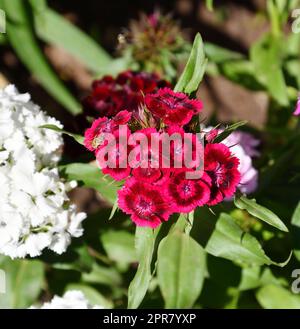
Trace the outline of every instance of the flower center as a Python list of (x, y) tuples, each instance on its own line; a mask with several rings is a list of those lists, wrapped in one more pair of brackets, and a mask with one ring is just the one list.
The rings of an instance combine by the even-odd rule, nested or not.
[(139, 202), (137, 204), (136, 209), (139, 214), (144, 216), (147, 215), (151, 214), (152, 205), (151, 201), (146, 200), (141, 198)]

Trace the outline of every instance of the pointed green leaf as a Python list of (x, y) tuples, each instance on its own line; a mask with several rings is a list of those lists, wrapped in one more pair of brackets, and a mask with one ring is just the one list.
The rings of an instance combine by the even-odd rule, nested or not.
[(135, 309), (139, 307), (145, 296), (149, 287), (152, 276), (151, 269), (151, 265), (154, 248), (155, 240), (157, 231), (153, 231), (152, 229), (145, 227), (136, 227), (135, 245), (136, 251), (139, 263), (137, 271), (133, 279), (130, 284), (128, 292), (128, 309)]
[(285, 262), (281, 263), (274, 262), (268, 257), (255, 237), (250, 234), (243, 231), (228, 214), (222, 213), (219, 218), (211, 235), (204, 249), (209, 253), (217, 257), (222, 257), (241, 264), (252, 265), (276, 265), (282, 267), (286, 265), (290, 259), (291, 255), (289, 257)]
[(160, 242), (158, 253), (158, 261), (157, 272), (159, 285), (165, 301), (166, 308), (191, 308), (200, 294), (202, 289), (206, 268), (206, 259), (204, 249), (193, 239), (189, 235), (177, 230), (174, 233), (170, 234)]
[(246, 125), (247, 123), (247, 121), (243, 120), (245, 121), (240, 121), (233, 124), (227, 127), (214, 139), (214, 143), (219, 143), (221, 142), (229, 136), (232, 132), (236, 130), (242, 126)]
[(201, 81), (204, 75), (207, 63), (207, 59), (205, 57), (204, 47), (202, 39), (199, 33), (197, 33), (194, 42), (191, 52), (190, 56), (184, 70), (179, 79), (174, 89), (176, 91), (184, 92), (188, 94), (195, 92), (198, 88)]
[(111, 58), (108, 53), (102, 49), (100, 45), (74, 25), (66, 20), (66, 19), (51, 9), (48, 8), (40, 12), (38, 11), (34, 13), (35, 27), (37, 34), (43, 41), (61, 47), (74, 56), (96, 74), (100, 74), (104, 68), (110, 65)]
[(240, 209), (245, 210), (250, 214), (255, 217), (258, 218), (272, 226), (275, 227), (280, 230), (288, 233), (288, 229), (278, 216), (268, 209), (256, 203), (257, 202), (253, 199), (248, 199), (247, 197), (243, 196), (236, 196), (234, 200), (235, 205)]
[(71, 137), (80, 144), (83, 145), (84, 143), (84, 137), (80, 135), (71, 133), (58, 127), (58, 126), (50, 124), (46, 124), (39, 127), (40, 128), (48, 129), (56, 131), (60, 133), (65, 134)]
[(81, 106), (56, 75), (47, 61), (34, 36), (27, 13), (25, 4), (23, 1), (13, 0), (4, 0), (4, 10), (6, 11), (8, 19), (7, 22), (7, 36), (11, 45), (20, 59), (27, 68), (43, 86), (49, 93), (52, 96), (62, 105), (73, 114), (77, 114), (81, 112)]

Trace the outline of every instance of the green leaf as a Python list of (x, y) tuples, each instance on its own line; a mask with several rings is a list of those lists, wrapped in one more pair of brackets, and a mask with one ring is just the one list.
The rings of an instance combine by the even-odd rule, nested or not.
[(112, 220), (115, 214), (119, 209), (118, 204), (118, 200), (116, 199), (114, 203), (109, 217), (108, 220)]
[(42, 11), (47, 10), (48, 6), (47, 8), (47, 1), (45, 0), (29, 0), (29, 2), (32, 7), (35, 11), (42, 12)]
[(280, 286), (272, 284), (270, 284), (263, 287), (256, 293), (256, 297), (261, 306), (266, 309), (300, 309), (300, 297), (286, 289)]
[(0, 267), (6, 274), (6, 294), (0, 294), (0, 308), (27, 308), (34, 304), (40, 294), (44, 284), (44, 267), (41, 261), (33, 260), (11, 260), (10, 258), (1, 256), (0, 259)]
[(300, 261), (300, 202), (299, 202), (294, 213), (292, 217), (291, 224), (292, 224), (291, 233), (293, 238), (294, 246), (294, 253), (297, 259)]
[(221, 142), (229, 136), (232, 132), (236, 130), (242, 126), (247, 124), (247, 121), (243, 120), (245, 121), (240, 121), (231, 125), (227, 127), (214, 139), (214, 143), (219, 143)]
[(207, 59), (205, 57), (204, 47), (202, 39), (199, 33), (197, 33), (193, 45), (190, 56), (184, 70), (177, 83), (174, 89), (176, 91), (184, 92), (190, 94), (197, 90), (202, 79), (204, 75), (207, 63)]
[(258, 204), (257, 204), (255, 199), (249, 199), (245, 196), (235, 196), (234, 201), (235, 205), (240, 209), (245, 210), (250, 214), (255, 217), (282, 231), (287, 232), (288, 232), (288, 229), (285, 224), (281, 221), (279, 217), (270, 210)]
[(254, 266), (250, 267), (246, 267), (242, 269), (241, 278), (241, 280), (239, 285), (239, 289), (240, 291), (244, 291), (254, 289), (260, 286), (261, 284), (261, 267), (259, 266)]
[(290, 259), (291, 255), (289, 257), (285, 262), (281, 263), (274, 262), (268, 257), (255, 237), (250, 234), (245, 232), (235, 223), (233, 218), (222, 212), (213, 231), (206, 244), (205, 249), (207, 252), (217, 257), (222, 257), (238, 263), (252, 266), (255, 265), (276, 265), (282, 267), (286, 265)]
[(208, 10), (213, 11), (213, 0), (206, 0), (206, 6)]
[(80, 144), (83, 145), (84, 145), (84, 137), (80, 135), (71, 133), (60, 128), (55, 125), (50, 124), (46, 124), (39, 127), (39, 128), (43, 128), (53, 130), (63, 134), (65, 134), (71, 137)]
[(63, 17), (51, 9), (47, 8), (46, 10), (34, 12), (35, 29), (38, 36), (45, 42), (61, 47), (74, 56), (95, 73), (98, 74), (102, 73), (103, 69), (110, 65), (111, 59), (108, 53), (103, 49), (91, 38), (74, 25), (69, 22)]
[(101, 239), (104, 248), (107, 254), (111, 260), (121, 263), (132, 263), (137, 261), (135, 249), (134, 236), (128, 232), (124, 231), (107, 231), (101, 235)]
[(68, 284), (65, 290), (65, 292), (71, 290), (76, 290), (81, 291), (92, 306), (97, 305), (101, 306), (108, 309), (114, 308), (112, 302), (104, 297), (99, 291), (92, 287), (82, 284), (74, 283), (70, 283), (72, 284)]
[(100, 284), (106, 285), (114, 287), (120, 286), (122, 282), (122, 278), (120, 274), (115, 268), (111, 267), (107, 267), (101, 266), (98, 264), (94, 262), (92, 269), (89, 273), (83, 273), (82, 275), (82, 279), (85, 283)]
[(81, 112), (81, 106), (59, 79), (48, 63), (34, 36), (33, 32), (30, 25), (26, 10), (25, 2), (16, 0), (4, 0), (4, 9), (6, 12), (8, 17), (7, 26), (7, 36), (11, 45), (14, 49), (19, 58), (27, 68), (43, 86), (56, 100), (73, 114), (77, 114)]
[(145, 227), (136, 227), (135, 246), (138, 259), (139, 263), (137, 271), (133, 279), (130, 284), (128, 292), (128, 309), (135, 309), (139, 307), (145, 296), (149, 287), (152, 276), (151, 269), (151, 265), (154, 248), (155, 240), (157, 231), (153, 231), (152, 229)]
[(117, 193), (119, 186), (116, 185), (115, 181), (108, 176), (103, 175), (100, 169), (95, 165), (84, 163), (70, 163), (72, 164), (65, 165), (61, 167), (68, 180), (75, 180), (79, 182), (82, 182), (85, 187), (93, 188), (99, 192), (100, 192), (103, 197), (104, 198), (113, 204), (115, 202)]
[(193, 239), (189, 235), (177, 230), (174, 233), (170, 234), (160, 242), (158, 253), (158, 261), (157, 272), (159, 285), (165, 301), (166, 308), (191, 308), (200, 294), (202, 289), (206, 269), (205, 252), (203, 248)]
[(275, 38), (267, 35), (253, 45), (250, 50), (250, 56), (251, 60), (255, 66), (256, 76), (260, 83), (263, 84), (270, 94), (280, 105), (285, 106), (289, 104), (287, 91), (286, 84), (283, 73), (282, 69), (282, 65), (280, 56), (283, 41), (279, 38)]
[(206, 55), (207, 55), (208, 59), (212, 61), (217, 64), (229, 61), (230, 61), (231, 64), (233, 60), (242, 59), (245, 57), (241, 54), (237, 52), (232, 51), (214, 44), (206, 42), (204, 47)]

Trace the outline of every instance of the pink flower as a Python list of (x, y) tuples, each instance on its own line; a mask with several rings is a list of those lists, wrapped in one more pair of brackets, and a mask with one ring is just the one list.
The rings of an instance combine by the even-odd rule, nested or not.
[(188, 213), (193, 210), (198, 206), (202, 206), (208, 202), (210, 198), (210, 191), (209, 184), (211, 180), (208, 175), (204, 173), (203, 177), (197, 180), (191, 179), (186, 179), (186, 171), (181, 172), (177, 173), (171, 178), (167, 188), (167, 193), (170, 198), (172, 202), (171, 207), (174, 212)]
[(222, 144), (208, 144), (205, 148), (205, 161), (204, 165), (205, 171), (210, 177), (212, 182), (211, 192), (211, 196), (208, 205), (214, 205), (220, 202), (225, 198), (232, 197), (236, 190), (237, 186), (240, 182), (241, 176), (238, 170), (239, 162), (238, 158), (232, 156), (230, 149), (226, 145)]
[(113, 178), (118, 181), (126, 178), (131, 174), (131, 169), (127, 162), (127, 158), (128, 150), (124, 147), (126, 146), (119, 144), (114, 145), (116, 146), (112, 146), (108, 145), (98, 149), (96, 152), (96, 156), (97, 162), (99, 166), (104, 174), (109, 174)]
[(95, 151), (99, 146), (103, 145), (104, 139), (103, 141), (103, 136), (100, 136), (104, 133), (112, 133), (114, 129), (114, 127), (112, 124), (111, 120), (106, 117), (105, 117), (95, 120), (92, 124), (92, 126), (85, 131), (84, 140), (84, 144), (87, 149), (91, 151)]
[(161, 222), (168, 220), (170, 215), (169, 203), (162, 189), (132, 178), (127, 180), (124, 186), (118, 192), (118, 205), (126, 214), (131, 215), (131, 219), (139, 226), (145, 226), (155, 228), (161, 224)]
[(293, 114), (296, 116), (299, 116), (300, 114), (300, 95), (298, 98), (296, 109)]
[(145, 102), (147, 107), (151, 113), (161, 119), (165, 124), (170, 125), (177, 125), (182, 126), (190, 122), (191, 118), (202, 110), (202, 102), (198, 100), (193, 99), (189, 99), (187, 95), (179, 92), (175, 92), (168, 88), (159, 89), (157, 93), (151, 94), (147, 94), (145, 97)]
[(132, 113), (128, 112), (127, 110), (123, 110), (116, 114), (113, 118), (114, 123), (118, 125), (123, 125), (127, 124), (130, 120), (132, 116)]
[[(115, 116), (111, 119), (104, 117), (97, 119), (93, 121), (92, 126), (85, 131), (84, 142), (85, 147), (90, 151), (94, 151), (100, 147), (104, 145), (104, 133), (114, 134), (117, 138), (119, 134), (119, 125), (125, 125), (131, 118), (131, 113), (125, 110), (120, 112)], [(125, 131), (128, 137), (130, 133), (128, 126)]]

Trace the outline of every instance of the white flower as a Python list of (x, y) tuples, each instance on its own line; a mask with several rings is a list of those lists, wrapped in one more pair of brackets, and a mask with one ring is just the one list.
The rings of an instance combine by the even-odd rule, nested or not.
[(76, 186), (76, 182), (65, 182), (60, 178), (57, 166), (63, 141), (60, 133), (39, 127), (50, 123), (62, 128), (61, 123), (43, 113), (39, 107), (31, 102), (28, 94), (19, 94), (13, 85), (8, 87), (0, 91), (0, 222), (0, 252), (13, 258), (29, 256), (34, 257), (40, 255), (46, 247), (60, 254), (65, 252), (73, 237), (80, 237), (83, 233), (81, 224), (87, 215), (83, 213), (77, 213), (75, 205), (70, 204), (67, 192)]
[(46, 309), (104, 309), (104, 306), (98, 305), (91, 305), (85, 297), (83, 293), (80, 291), (75, 290), (71, 290), (66, 292), (63, 296), (64, 297), (54, 296), (53, 299), (49, 302), (44, 303), (41, 307), (31, 307), (31, 309), (37, 309), (35, 308)]

